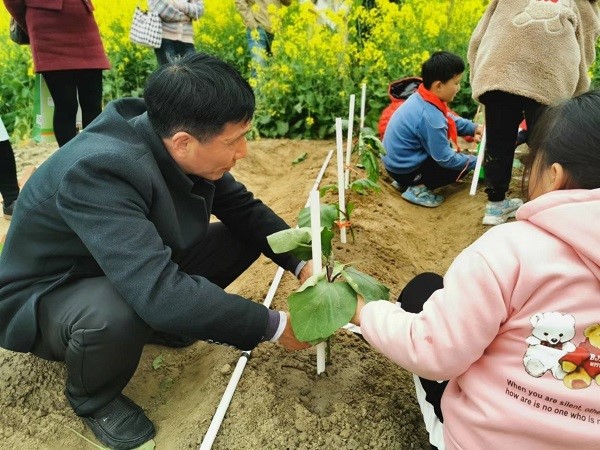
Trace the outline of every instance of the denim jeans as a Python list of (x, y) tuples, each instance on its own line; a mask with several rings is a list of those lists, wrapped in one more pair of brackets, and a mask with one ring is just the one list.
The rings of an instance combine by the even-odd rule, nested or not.
[[(246, 35), (248, 50), (255, 66), (263, 66), (265, 62), (265, 56), (269, 56), (271, 53), (271, 46), (274, 36), (263, 28), (258, 27), (255, 29), (247, 28)], [(252, 72), (255, 76), (255, 71), (253, 68)]]
[(159, 64), (162, 65), (172, 62), (173, 60), (196, 52), (194, 45), (190, 43), (166, 39), (162, 39), (161, 46), (160, 48), (155, 48), (155, 53)]

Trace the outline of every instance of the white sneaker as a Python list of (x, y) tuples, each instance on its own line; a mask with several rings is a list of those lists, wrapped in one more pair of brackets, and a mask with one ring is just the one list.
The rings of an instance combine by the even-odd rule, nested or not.
[(514, 199), (504, 199), (503, 201), (495, 202), (488, 202), (485, 209), (485, 214), (481, 224), (485, 225), (497, 225), (505, 223), (510, 218), (514, 218), (518, 208), (523, 205), (523, 200), (516, 198)]

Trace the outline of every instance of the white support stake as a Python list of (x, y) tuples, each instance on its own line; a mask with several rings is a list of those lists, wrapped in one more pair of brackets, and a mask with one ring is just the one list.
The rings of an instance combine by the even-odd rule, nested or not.
[(364, 127), (365, 115), (366, 95), (366, 83), (363, 83), (362, 86), (361, 100), (360, 115), (360, 133)]
[(474, 170), (473, 177), (470, 190), (470, 194), (471, 196), (475, 195), (478, 183), (480, 176), (481, 169), (484, 156), (486, 143), (486, 129), (484, 125), (481, 140), (479, 144), (479, 148), (475, 167)]
[[(318, 190), (313, 190), (310, 194), (310, 200), (311, 226), (312, 250), (312, 255), (313, 275), (321, 273), (322, 269), (321, 231), (320, 214), (320, 198)], [(322, 342), (316, 346), (317, 356), (317, 374), (319, 375), (325, 371), (326, 361), (326, 342)]]
[(340, 239), (342, 243), (346, 244), (346, 229), (345, 225), (346, 221), (345, 192), (344, 184), (343, 151), (343, 142), (342, 118), (336, 118), (336, 130), (337, 164), (338, 186), (339, 219), (340, 235)]
[(355, 94), (351, 94), (350, 97), (347, 138), (346, 154), (345, 165), (345, 189), (349, 189), (350, 177), (350, 170), (352, 143), (353, 129), (355, 110)]

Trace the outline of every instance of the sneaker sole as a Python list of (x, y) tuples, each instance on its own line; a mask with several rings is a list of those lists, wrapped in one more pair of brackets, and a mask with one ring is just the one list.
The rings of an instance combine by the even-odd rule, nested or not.
[(408, 202), (415, 205), (430, 208), (435, 208), (440, 206), (442, 202), (439, 203), (434, 205), (428, 204), (419, 203), (404, 197), (403, 195), (402, 197), (403, 199)]
[(506, 223), (509, 218), (514, 218), (516, 215), (516, 210), (501, 216), (484, 216), (482, 223), (483, 225), (487, 225), (491, 226), (498, 225), (505, 223)]

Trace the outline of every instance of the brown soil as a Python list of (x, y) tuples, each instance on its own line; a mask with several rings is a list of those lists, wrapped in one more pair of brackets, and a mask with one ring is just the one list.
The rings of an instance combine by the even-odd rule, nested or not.
[[(272, 343), (261, 344), (252, 353), (213, 446), (217, 450), (268, 449), (428, 449), (427, 437), (414, 395), (411, 375), (376, 352), (359, 337), (345, 330), (339, 330), (332, 339), (332, 362), (324, 375), (316, 376), (316, 358), (314, 349), (291, 353)], [(351, 192), (348, 199), (356, 204), (352, 220), (356, 239), (343, 245), (336, 236), (336, 260), (353, 263), (358, 269), (374, 276), (391, 288), (391, 299), (395, 300), (405, 283), (421, 271), (433, 271), (443, 274), (455, 256), (485, 231), (480, 223), (485, 199), (481, 189), (474, 198), (468, 195), (470, 181), (441, 190), (447, 200), (437, 209), (428, 209), (406, 203), (383, 177), (382, 192), (361, 196)], [(200, 342), (188, 348), (178, 350), (149, 345), (145, 348), (138, 370), (124, 392), (143, 407), (157, 427), (156, 449), (194, 449), (200, 445), (240, 355), (236, 349)], [(63, 363), (43, 361), (30, 355), (0, 350), (0, 449), (94, 449), (82, 436), (96, 442), (92, 434), (72, 412), (63, 394), (65, 371)], [(250, 154), (235, 169), (235, 176), (260, 198), (294, 226), (298, 212), (304, 205), (326, 155), (335, 146), (332, 141), (259, 140), (250, 143)], [(277, 269), (269, 260), (261, 259), (228, 289), (258, 302), (264, 300)], [(55, 147), (47, 145), (17, 150), (20, 169), (29, 164), (39, 164)], [(286, 309), (286, 297), (299, 286), (291, 274), (285, 274), (274, 298), (273, 307)], [(336, 183), (335, 154), (321, 184)], [(160, 355), (165, 363), (155, 370), (152, 363)], [(295, 165), (291, 162), (306, 151), (307, 159)], [(328, 193), (323, 202), (335, 203), (338, 197)]]

